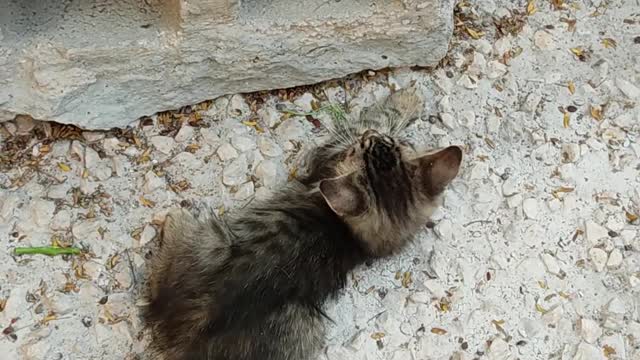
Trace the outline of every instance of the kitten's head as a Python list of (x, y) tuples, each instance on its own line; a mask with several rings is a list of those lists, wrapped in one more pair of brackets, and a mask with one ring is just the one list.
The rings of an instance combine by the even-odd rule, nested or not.
[(431, 152), (419, 153), (408, 143), (377, 130), (369, 129), (357, 136), (350, 146), (343, 147), (331, 162), (333, 176), (319, 182), (320, 192), (330, 207), (353, 231), (366, 245), (372, 255), (379, 256), (390, 254), (398, 250), (423, 227), (439, 204), (440, 196), (450, 182), (457, 176), (462, 159), (462, 148), (453, 146)]

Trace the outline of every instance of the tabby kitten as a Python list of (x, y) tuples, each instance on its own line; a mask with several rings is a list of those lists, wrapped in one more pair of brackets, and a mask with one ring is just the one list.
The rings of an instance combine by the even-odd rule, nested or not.
[(367, 260), (392, 254), (402, 249), (427, 221), (437, 204), (439, 196), (458, 172), (462, 157), (461, 148), (453, 146), (432, 153), (419, 153), (409, 144), (399, 139), (398, 135), (419, 113), (423, 105), (414, 88), (391, 94), (386, 100), (363, 111), (358, 121), (336, 123), (330, 127), (330, 141), (310, 152), (308, 174), (299, 181), (284, 188), (267, 201), (256, 202), (222, 222), (205, 206), (195, 206), (191, 210), (175, 209), (168, 214), (163, 226), (161, 244), (151, 260), (150, 299), (144, 315), (153, 333), (151, 349), (153, 359), (182, 360), (305, 360), (314, 358), (324, 344), (323, 307), (326, 300), (337, 295), (344, 286), (349, 272)]

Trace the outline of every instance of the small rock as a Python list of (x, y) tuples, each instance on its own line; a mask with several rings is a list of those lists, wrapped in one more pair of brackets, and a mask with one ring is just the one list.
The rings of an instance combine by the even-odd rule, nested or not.
[(529, 198), (524, 200), (522, 205), (523, 207), (523, 211), (525, 215), (528, 219), (532, 219), (534, 220), (538, 218), (539, 212), (538, 205), (538, 201), (533, 198)]
[(90, 143), (94, 143), (104, 139), (105, 138), (105, 134), (104, 132), (92, 131), (84, 131), (83, 130), (82, 135), (85, 140)]
[(529, 339), (534, 339), (537, 335), (542, 333), (544, 331), (545, 327), (544, 323), (540, 320), (536, 319), (521, 319), (520, 325), (521, 327), (520, 333), (525, 337)]
[(443, 113), (451, 113), (453, 110), (450, 103), (450, 99), (449, 96), (444, 95), (442, 98), (438, 103), (438, 109)]
[(105, 138), (102, 142), (102, 147), (104, 150), (107, 156), (112, 156), (116, 155), (118, 151), (122, 149), (123, 148), (119, 146), (120, 142), (117, 138), (113, 137), (109, 138)]
[(578, 346), (573, 360), (605, 360), (603, 353), (600, 349), (594, 346), (584, 342), (581, 342)]
[(502, 185), (502, 190), (503, 196), (507, 197), (511, 197), (519, 192), (519, 184), (518, 180), (512, 177), (506, 180)]
[(102, 181), (106, 180), (111, 177), (112, 171), (110, 164), (105, 160), (101, 159), (98, 153), (90, 147), (86, 147), (85, 152), (85, 165), (90, 175), (94, 176), (98, 180)]
[(581, 154), (580, 147), (578, 144), (564, 144), (563, 143), (561, 152), (564, 163), (565, 162), (575, 163), (579, 158)]
[(175, 141), (179, 143), (184, 142), (189, 140), (193, 137), (194, 133), (195, 132), (193, 127), (191, 126), (185, 125), (180, 128), (180, 129), (174, 138)]
[(451, 240), (453, 235), (453, 225), (452, 221), (448, 219), (444, 219), (438, 223), (434, 229), (435, 233), (437, 234), (440, 239), (447, 240)]
[(537, 31), (534, 35), (534, 43), (539, 49), (544, 50), (549, 50), (555, 48), (555, 43), (553, 39), (553, 37), (550, 33), (540, 30), (542, 31)]
[(170, 155), (172, 151), (176, 144), (175, 140), (173, 138), (165, 136), (153, 136), (150, 140), (153, 146), (160, 152), (166, 155)]
[(267, 137), (260, 137), (258, 140), (258, 147), (261, 153), (265, 156), (275, 158), (273, 157), (278, 157), (282, 155), (283, 151), (281, 147), (271, 139)]
[(235, 149), (242, 153), (256, 148), (256, 145), (253, 139), (247, 137), (241, 136), (237, 136), (231, 139), (231, 143)]
[(284, 141), (288, 141), (301, 139), (305, 135), (305, 131), (304, 127), (301, 122), (297, 118), (292, 118), (285, 121), (277, 127), (276, 132), (279, 137)]
[(229, 165), (224, 168), (223, 173), (223, 183), (228, 186), (232, 186), (239, 185), (246, 182), (246, 175), (248, 168), (247, 157), (243, 154), (236, 159), (232, 161)]
[(254, 185), (252, 181), (249, 181), (239, 186), (238, 190), (237, 191), (234, 195), (234, 199), (237, 200), (245, 200), (252, 196), (254, 193)]
[(506, 73), (508, 69), (506, 65), (498, 61), (494, 60), (490, 61), (487, 65), (487, 77), (490, 79), (496, 79), (501, 77), (506, 74)]
[(139, 244), (141, 247), (144, 246), (154, 239), (156, 235), (156, 231), (154, 227), (152, 225), (148, 224), (144, 227), (144, 228), (140, 236)]
[(250, 109), (243, 96), (239, 94), (236, 94), (231, 97), (229, 101), (229, 107), (233, 115), (243, 117), (251, 113)]
[(51, 222), (50, 226), (52, 230), (61, 230), (69, 228), (71, 225), (71, 214), (69, 211), (65, 210), (61, 210), (55, 214), (51, 220)]
[(152, 171), (148, 171), (145, 175), (145, 181), (143, 185), (143, 193), (149, 194), (153, 192), (158, 189), (165, 189), (166, 183), (164, 179), (159, 177)]
[(623, 256), (621, 251), (616, 248), (614, 248), (609, 255), (608, 261), (607, 261), (606, 265), (608, 269), (615, 269), (619, 268), (622, 264), (623, 260)]
[(15, 123), (17, 130), (17, 134), (20, 135), (27, 135), (32, 131), (35, 126), (36, 123), (32, 117), (28, 115), (17, 115), (15, 118)]
[(278, 111), (272, 108), (268, 107), (264, 107), (258, 111), (258, 115), (263, 123), (270, 129), (277, 125), (280, 121), (281, 115)]
[(467, 89), (474, 89), (478, 87), (477, 80), (473, 79), (468, 75), (467, 74), (463, 74), (459, 79), (457, 83), (461, 86)]
[(31, 212), (30, 210), (31, 217), (28, 221), (32, 221), (38, 226), (44, 227), (48, 225), (52, 217), (55, 210), (55, 203), (48, 201), (39, 199), (31, 202)]
[(509, 345), (505, 341), (500, 338), (494, 338), (488, 350), (487, 354), (489, 360), (511, 360), (515, 359), (509, 348)]
[(585, 236), (588, 242), (592, 246), (598, 244), (599, 239), (608, 238), (608, 230), (602, 226), (596, 223), (591, 220), (585, 221)]
[(220, 140), (219, 136), (217, 135), (216, 131), (210, 128), (201, 128), (200, 131), (200, 135), (202, 138), (203, 142), (211, 146), (215, 146), (215, 145), (219, 144)]
[(579, 333), (583, 340), (591, 344), (596, 343), (598, 339), (602, 334), (602, 330), (597, 322), (593, 320), (583, 318), (578, 321), (578, 329)]
[(66, 184), (56, 184), (58, 185), (53, 185), (48, 189), (47, 193), (47, 197), (53, 199), (57, 200), (66, 198), (67, 194), (70, 189), (70, 187)]
[(531, 113), (535, 112), (538, 107), (538, 106), (542, 99), (542, 95), (537, 91), (535, 91), (528, 94), (522, 106), (522, 110), (526, 112)]
[(298, 108), (304, 112), (309, 112), (313, 111), (312, 103), (315, 99), (313, 95), (312, 94), (307, 92), (302, 95), (295, 100), (294, 103)]
[(463, 125), (469, 129), (471, 129), (475, 127), (476, 119), (476, 114), (471, 110), (466, 110), (468, 111), (464, 111), (461, 113), (461, 117), (463, 121)]
[(76, 240), (89, 243), (93, 241), (97, 241), (100, 237), (99, 233), (97, 231), (101, 223), (97, 221), (83, 221), (81, 222), (76, 222), (72, 227), (72, 233)]
[(474, 44), (475, 48), (479, 51), (485, 55), (489, 55), (492, 51), (493, 47), (489, 41), (483, 38), (479, 38), (481, 39), (476, 40)]
[(592, 248), (589, 252), (589, 257), (594, 267), (597, 272), (602, 272), (604, 269), (607, 262), (607, 253), (603, 250), (599, 248)]
[(218, 148), (216, 152), (218, 156), (221, 160), (226, 162), (227, 161), (234, 159), (238, 157), (238, 153), (234, 147), (230, 144), (229, 143), (225, 143), (218, 147)]
[(557, 276), (561, 276), (563, 272), (560, 267), (556, 258), (548, 253), (543, 253), (545, 254), (542, 254), (541, 258), (548, 272), (552, 274)]
[(456, 129), (457, 125), (455, 118), (449, 113), (441, 113), (440, 116), (442, 122), (444, 126), (450, 130)]
[(432, 298), (442, 298), (446, 296), (447, 294), (444, 287), (436, 280), (434, 279), (431, 279), (424, 281), (424, 285), (427, 290), (432, 294)]
[(640, 89), (630, 82), (622, 78), (617, 78), (616, 81), (616, 85), (621, 91), (624, 95), (633, 100), (635, 100), (640, 99)]
[(260, 163), (256, 168), (255, 174), (257, 178), (261, 180), (262, 185), (268, 188), (273, 188), (276, 186), (278, 181), (277, 177), (278, 173), (278, 167), (276, 163), (269, 160), (265, 160)]
[(121, 289), (128, 289), (132, 286), (133, 282), (131, 274), (129, 267), (125, 267), (115, 273), (114, 277), (118, 284)]

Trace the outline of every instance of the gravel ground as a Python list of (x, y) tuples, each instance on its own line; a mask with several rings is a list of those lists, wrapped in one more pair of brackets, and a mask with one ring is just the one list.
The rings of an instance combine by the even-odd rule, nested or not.
[[(427, 100), (424, 116), (409, 129), (409, 137), (426, 147), (465, 144), (466, 156), (461, 175), (446, 194), (444, 205), (414, 244), (401, 255), (357, 268), (339, 301), (327, 305), (331, 323), (324, 360), (361, 359), (423, 360), (432, 359), (640, 359), (640, 105), (640, 5), (637, 0), (530, 1), (478, 0), (458, 5), (456, 35), (449, 55), (437, 69), (400, 69), (367, 73), (311, 87), (262, 94), (236, 95), (153, 116), (124, 131), (88, 132), (57, 124), (37, 123), (25, 118), (0, 126), (0, 292), (0, 359), (141, 359), (147, 339), (137, 309), (145, 277), (145, 260), (166, 210), (194, 198), (209, 200), (223, 213), (242, 206), (296, 176), (301, 152), (319, 139), (318, 123), (330, 115), (316, 109), (330, 103), (347, 105), (352, 114), (394, 90), (416, 82)], [(53, 245), (82, 247), (80, 256), (13, 255), (13, 247)], [(313, 114), (302, 117), (285, 109)]]

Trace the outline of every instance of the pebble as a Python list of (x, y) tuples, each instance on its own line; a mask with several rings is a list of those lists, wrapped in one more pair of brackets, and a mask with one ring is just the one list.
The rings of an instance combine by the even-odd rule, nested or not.
[(144, 228), (140, 236), (139, 245), (142, 247), (149, 243), (149, 242), (153, 240), (156, 235), (156, 231), (154, 227), (152, 225), (148, 224), (144, 227)]
[(440, 116), (442, 122), (444, 126), (450, 130), (456, 129), (457, 125), (455, 118), (449, 113), (441, 113)]
[(228, 186), (232, 186), (239, 185), (246, 182), (246, 174), (248, 169), (248, 165), (247, 158), (244, 154), (242, 154), (223, 169), (223, 183)]
[(600, 349), (590, 344), (583, 342), (581, 342), (578, 346), (573, 360), (605, 360), (603, 353)]
[(19, 135), (27, 135), (32, 131), (36, 124), (36, 123), (32, 117), (27, 115), (16, 115), (15, 119), (15, 123), (18, 136)]
[(434, 229), (435, 232), (440, 239), (445, 240), (452, 240), (453, 236), (453, 225), (452, 221), (448, 219), (444, 219), (438, 223)]
[(71, 225), (71, 213), (67, 210), (60, 210), (55, 214), (51, 220), (50, 227), (53, 230), (59, 230), (68, 229)]
[(532, 219), (534, 220), (538, 218), (539, 213), (538, 202), (535, 198), (529, 198), (524, 200), (522, 204), (523, 208), (523, 211), (525, 215), (528, 219)]
[(166, 182), (164, 178), (158, 177), (153, 171), (149, 171), (144, 175), (145, 181), (143, 187), (143, 192), (147, 194), (153, 193), (155, 190), (162, 189), (166, 188)]
[(588, 343), (592, 344), (596, 343), (598, 339), (602, 334), (602, 330), (599, 325), (596, 321), (589, 319), (583, 318), (578, 321), (578, 330), (580, 335), (582, 339)]
[(534, 43), (539, 49), (544, 50), (549, 50), (555, 48), (555, 43), (552, 35), (546, 31), (540, 30), (541, 31), (537, 31), (534, 35)]
[(592, 248), (589, 252), (589, 257), (594, 267), (597, 272), (602, 272), (604, 269), (607, 262), (607, 253), (603, 250), (599, 248)]
[(302, 138), (305, 134), (305, 130), (300, 120), (294, 118), (290, 118), (278, 126), (276, 130), (276, 134), (284, 141), (297, 140)]
[(620, 267), (622, 265), (623, 261), (623, 257), (622, 253), (619, 249), (615, 248), (614, 248), (609, 255), (608, 261), (607, 261), (606, 265), (608, 269), (616, 269)]
[(249, 181), (239, 186), (239, 187), (237, 191), (234, 195), (234, 199), (237, 200), (245, 200), (251, 197), (254, 193), (254, 185), (252, 181)]
[(109, 137), (111, 138), (106, 138), (102, 140), (102, 147), (105, 152), (106, 156), (112, 156), (116, 155), (118, 151), (122, 149), (123, 148), (119, 146), (120, 142), (117, 138), (113, 137)]
[(195, 131), (193, 127), (191, 126), (185, 125), (180, 128), (180, 129), (174, 138), (175, 142), (181, 143), (190, 140), (194, 135)]
[(241, 153), (246, 152), (248, 151), (256, 148), (256, 144), (254, 140), (250, 138), (242, 136), (236, 136), (231, 139), (231, 143), (233, 147), (239, 151)]
[(550, 254), (546, 253), (542, 254), (541, 258), (548, 272), (552, 274), (558, 276), (562, 276), (563, 272), (560, 267), (556, 258)]
[(112, 171), (111, 167), (108, 162), (100, 158), (99, 154), (94, 150), (90, 147), (85, 147), (85, 165), (90, 175), (94, 176), (96, 178), (101, 181), (106, 180), (111, 177)]
[(640, 89), (636, 86), (630, 82), (622, 78), (617, 78), (616, 81), (616, 85), (624, 95), (628, 97), (629, 99), (636, 100), (640, 99)]
[(502, 185), (502, 190), (503, 196), (508, 197), (512, 196), (518, 193), (519, 191), (519, 181), (513, 177), (511, 177), (504, 181)]
[(278, 167), (276, 163), (270, 160), (264, 160), (256, 167), (255, 174), (258, 179), (260, 179), (263, 186), (273, 189), (277, 185), (278, 181), (277, 177), (278, 173)]
[(202, 141), (211, 146), (215, 146), (220, 143), (220, 138), (215, 130), (211, 128), (201, 128), (200, 131), (200, 135), (202, 139)]
[(267, 137), (260, 137), (257, 142), (260, 152), (265, 156), (273, 158), (277, 157), (282, 156), (283, 152), (282, 148), (274, 141)]
[(231, 144), (227, 143), (223, 143), (216, 151), (216, 153), (221, 160), (225, 162), (234, 159), (238, 157), (238, 153), (234, 147)]
[(251, 113), (250, 109), (243, 96), (238, 94), (232, 96), (229, 100), (229, 108), (232, 112), (232, 115), (243, 117)]
[(478, 87), (477, 80), (473, 79), (468, 75), (467, 74), (463, 74), (459, 79), (457, 83), (459, 85), (467, 89), (474, 89)]
[(175, 140), (173, 138), (165, 136), (153, 136), (150, 140), (152, 145), (160, 152), (166, 155), (170, 155), (172, 151), (176, 144)]
[(505, 341), (500, 338), (494, 338), (488, 350), (487, 354), (489, 360), (513, 360), (515, 359), (513, 355), (510, 350), (509, 345)]
[(79, 241), (90, 243), (93, 241), (97, 241), (100, 237), (98, 230), (102, 222), (89, 220), (87, 221), (76, 222), (72, 227), (72, 233), (75, 239)]
[(44, 227), (48, 225), (52, 217), (55, 210), (55, 203), (48, 201), (39, 199), (31, 202), (31, 212), (30, 210), (31, 217), (28, 221), (32, 221), (38, 226)]
[(306, 112), (312, 112), (313, 110), (312, 103), (315, 99), (313, 95), (310, 93), (306, 92), (295, 100), (294, 103), (301, 111)]
[(506, 74), (508, 70), (507, 66), (499, 61), (493, 60), (489, 62), (487, 66), (487, 70), (486, 74), (489, 79), (496, 79), (501, 77)]
[(585, 223), (585, 236), (588, 242), (592, 246), (598, 244), (599, 240), (604, 238), (608, 238), (608, 230), (604, 227), (598, 224), (591, 220), (587, 220)]
[(265, 108), (258, 110), (258, 115), (262, 123), (266, 124), (267, 127), (271, 129), (279, 123), (281, 118), (282, 114), (275, 109), (271, 108)]

